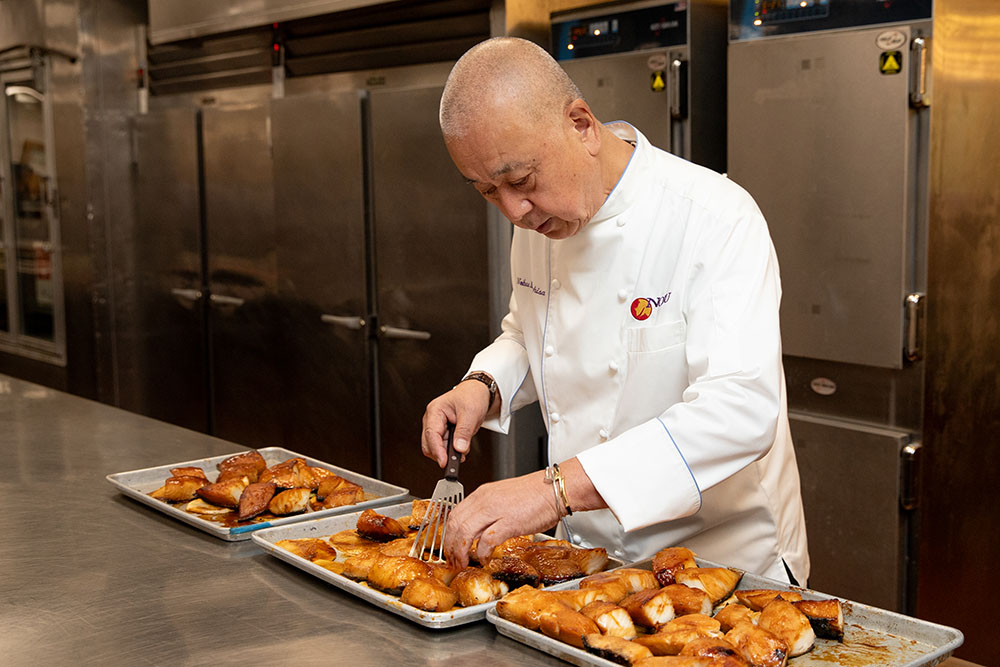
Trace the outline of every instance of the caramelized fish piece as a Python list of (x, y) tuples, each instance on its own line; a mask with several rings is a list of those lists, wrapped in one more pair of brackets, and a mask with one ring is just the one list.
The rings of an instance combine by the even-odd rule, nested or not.
[(221, 515), (230, 513), (234, 510), (205, 502), (200, 498), (195, 498), (184, 506), (185, 511), (206, 515)]
[(416, 499), (412, 502), (410, 519), (408, 523), (409, 529), (414, 531), (419, 530), (424, 520), (428, 508), (430, 504), (430, 500), (422, 499)]
[(259, 476), (258, 481), (263, 482), (274, 482), (278, 488), (297, 488), (303, 486), (302, 477), (301, 472), (308, 466), (303, 458), (296, 457), (274, 465), (262, 471)]
[(419, 577), (409, 582), (402, 591), (401, 598), (402, 602), (429, 612), (441, 612), (446, 611), (454, 607), (458, 600), (458, 595), (454, 590), (434, 577)]
[(316, 466), (304, 465), (298, 471), (300, 484), (315, 491), (324, 480), (333, 477), (337, 477), (334, 473), (326, 469)]
[(357, 530), (349, 529), (336, 533), (328, 538), (328, 542), (340, 553), (343, 558), (351, 557), (368, 550), (376, 550), (381, 544), (358, 535)]
[(720, 622), (722, 631), (727, 632), (741, 622), (745, 622), (756, 623), (755, 614), (752, 610), (742, 604), (737, 603), (733, 603), (724, 606), (715, 614), (715, 618)]
[(382, 555), (375, 549), (360, 552), (344, 559), (342, 573), (344, 576), (356, 581), (366, 581), (374, 564)]
[(547, 585), (559, 583), (584, 576), (584, 572), (575, 561), (570, 558), (571, 548), (556, 546), (533, 546), (526, 549), (522, 556), (522, 560), (537, 570), (542, 584)]
[(426, 562), (407, 556), (387, 556), (380, 553), (372, 565), (367, 578), (368, 583), (374, 587), (390, 595), (400, 595), (405, 587), (413, 580), (421, 577), (432, 578), (432, 570)]
[(678, 655), (684, 647), (693, 640), (708, 637), (722, 637), (719, 622), (710, 617), (700, 614), (692, 614), (685, 616), (677, 617), (660, 628), (653, 634), (637, 637), (635, 641), (649, 648), (654, 655)]
[(780, 597), (790, 602), (800, 601), (803, 597), (798, 592), (790, 591), (782, 591), (771, 589), (746, 589), (735, 591), (735, 595), (738, 601), (753, 611), (760, 611), (775, 598)]
[(808, 617), (791, 603), (781, 598), (776, 598), (766, 605), (761, 612), (758, 621), (759, 627), (772, 633), (782, 639), (788, 646), (788, 657), (794, 658), (807, 652), (813, 648), (816, 636), (812, 628)]
[(636, 625), (648, 628), (655, 628), (666, 623), (675, 617), (674, 609), (669, 595), (658, 589), (648, 589), (633, 594), (620, 601), (620, 606), (627, 610)]
[(750, 623), (740, 623), (725, 635), (725, 639), (738, 648), (745, 659), (754, 667), (783, 667), (787, 664), (788, 646), (782, 639), (767, 631)]
[(493, 601), (498, 599), (507, 593), (508, 589), (507, 584), (494, 578), (483, 569), (474, 567), (467, 567), (457, 574), (450, 584), (456, 591), (459, 597), (459, 601), (463, 607), (469, 607)]
[(234, 509), (238, 507), (240, 497), (243, 491), (249, 484), (249, 480), (245, 477), (241, 477), (203, 486), (197, 490), (196, 494), (209, 503), (220, 506)]
[(407, 531), (399, 522), (390, 517), (379, 514), (368, 508), (359, 517), (357, 523), (357, 530), (358, 534), (368, 539), (385, 542), (397, 539), (405, 536)]
[(606, 549), (602, 548), (577, 548), (575, 547), (570, 549), (569, 558), (575, 562), (585, 575), (591, 575), (602, 571), (607, 567), (609, 560)]
[(336, 492), (342, 492), (346, 490), (353, 490), (362, 491), (362, 486), (349, 481), (330, 472), (328, 476), (319, 481), (316, 490), (316, 496), (318, 500), (323, 500)]
[(713, 606), (731, 595), (742, 577), (742, 573), (728, 568), (718, 567), (710, 568), (687, 568), (679, 570), (674, 574), (676, 583), (683, 584), (693, 588), (699, 588), (709, 594)]
[(506, 540), (495, 547), (490, 557), (490, 560), (507, 556), (511, 556), (520, 558), (526, 549), (534, 545), (532, 538), (528, 536), (515, 536)]
[(272, 483), (269, 482), (265, 483), (251, 483), (245, 488), (240, 497), (238, 505), (238, 519), (242, 521), (247, 520), (265, 511), (276, 492), (276, 486)]
[(431, 562), (427, 564), (430, 566), (433, 577), (445, 585), (450, 586), (460, 570), (444, 562)]
[(333, 508), (356, 504), (364, 500), (364, 492), (362, 487), (348, 482), (348, 486), (343, 486), (335, 491), (326, 495), (322, 502), (322, 508)]
[[(598, 573), (587, 577), (580, 582), (580, 589), (595, 587), (603, 590), (608, 594), (610, 601), (619, 602), (627, 596), (643, 590), (656, 589), (658, 585), (652, 572), (635, 568), (622, 568), (613, 571)], [(621, 596), (616, 598), (620, 592)]]
[(645, 647), (618, 636), (595, 634), (586, 634), (582, 639), (584, 649), (588, 652), (621, 665), (631, 666), (645, 658), (652, 657), (652, 653)]
[(216, 482), (223, 482), (235, 478), (246, 477), (250, 483), (256, 482), (259, 477), (259, 472), (253, 465), (242, 465), (231, 467), (221, 470), (217, 478)]
[(696, 567), (695, 554), (690, 550), (684, 547), (668, 547), (658, 552), (652, 559), (652, 570), (660, 586), (665, 586), (675, 583), (675, 574), (678, 570)]
[(267, 466), (266, 462), (262, 456), (255, 450), (231, 456), (217, 464), (217, 470), (222, 471), (230, 468), (242, 466), (250, 466), (256, 469), (258, 473), (264, 470)]
[(677, 617), (691, 614), (698, 614), (711, 615), (713, 607), (711, 600), (705, 591), (679, 584), (672, 584), (660, 589), (670, 597)]
[(307, 560), (313, 561), (322, 560), (336, 560), (337, 555), (336, 550), (325, 541), (318, 538), (302, 538), (298, 539), (281, 540), (275, 543), (278, 546)]
[(511, 556), (504, 556), (499, 558), (492, 558), (484, 569), (494, 578), (504, 582), (512, 589), (526, 585), (535, 587), (540, 583), (540, 574), (535, 568), (519, 558)]
[(612, 602), (597, 600), (581, 608), (580, 612), (595, 622), (600, 629), (602, 634), (619, 637), (629, 640), (636, 638), (637, 634), (633, 621), (627, 611)]
[(207, 484), (207, 482), (204, 477), (187, 476), (175, 476), (165, 480), (164, 485), (149, 494), (153, 498), (171, 502), (189, 501), (194, 499), (198, 490)]
[(554, 592), (558, 599), (571, 608), (579, 611), (584, 607), (596, 601), (612, 602), (603, 589), (595, 588), (584, 589), (566, 590)]
[(796, 608), (807, 616), (815, 633), (819, 637), (843, 641), (844, 633), (844, 620), (842, 604), (839, 599), (830, 599), (826, 600), (804, 600), (792, 603)]
[(540, 591), (530, 586), (525, 585), (506, 594), (497, 603), (496, 608), (497, 614), (506, 620), (519, 624), (529, 629), (538, 630), (542, 615), (560, 608), (568, 608), (550, 591)]
[(739, 649), (722, 637), (702, 637), (693, 640), (683, 647), (680, 653), (681, 656), (703, 657), (713, 658), (717, 667), (742, 667), (748, 664)]
[(195, 466), (188, 466), (186, 467), (180, 467), (171, 469), (171, 475), (174, 477), (199, 477), (207, 483), (209, 481), (205, 472), (202, 468)]
[(589, 618), (580, 613), (562, 604), (556, 604), (540, 617), (539, 628), (543, 634), (578, 648), (583, 648), (583, 636), (590, 634), (600, 634), (598, 626)]
[(270, 501), (268, 507), (269, 511), (276, 515), (288, 515), (305, 511), (309, 508), (309, 503), (311, 495), (311, 490), (307, 488), (296, 488), (282, 491), (273, 497)]
[(396, 539), (386, 543), (381, 543), (377, 549), (379, 553), (389, 556), (406, 556), (410, 553), (415, 537), (411, 536)]

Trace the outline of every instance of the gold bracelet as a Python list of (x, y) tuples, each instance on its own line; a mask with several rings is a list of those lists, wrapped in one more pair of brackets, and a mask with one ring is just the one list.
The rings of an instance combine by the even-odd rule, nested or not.
[(553, 464), (545, 469), (545, 481), (552, 484), (557, 508), (557, 514), (560, 507), (564, 508), (566, 513), (565, 516), (571, 516), (573, 513), (568, 498), (565, 487), (565, 480), (557, 463)]

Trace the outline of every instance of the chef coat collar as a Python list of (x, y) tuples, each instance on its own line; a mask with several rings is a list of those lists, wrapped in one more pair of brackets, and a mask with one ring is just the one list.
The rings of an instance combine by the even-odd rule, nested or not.
[(589, 224), (595, 224), (615, 218), (625, 212), (639, 197), (640, 188), (636, 186), (636, 181), (639, 177), (636, 169), (632, 168), (633, 163), (637, 161), (637, 157), (648, 148), (648, 143), (645, 137), (634, 127), (628, 123), (621, 121), (615, 121), (604, 125), (616, 136), (624, 140), (635, 143), (635, 148), (623, 172), (615, 186), (601, 207), (591, 219)]

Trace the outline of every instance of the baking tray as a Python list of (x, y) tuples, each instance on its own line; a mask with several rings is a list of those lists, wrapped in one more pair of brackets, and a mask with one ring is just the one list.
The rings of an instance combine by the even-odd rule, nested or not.
[[(859, 667), (879, 666), (912, 667), (937, 664), (947, 658), (963, 643), (964, 635), (957, 629), (925, 621), (841, 598), (845, 620), (845, 642), (817, 638), (812, 651), (788, 661), (789, 667), (828, 667), (832, 664)], [(501, 618), (492, 607), (485, 617), (503, 635), (576, 665), (590, 667), (616, 667), (615, 663)], [(746, 572), (736, 589), (765, 589), (793, 590), (802, 594), (803, 599), (828, 599), (832, 596)], [(698, 558), (696, 562), (701, 567), (719, 567), (723, 565)], [(651, 559), (627, 566), (651, 570)], [(565, 587), (571, 589), (578, 588), (579, 580)]]
[(190, 466), (200, 467), (213, 479), (219, 462), (241, 452), (107, 475), (106, 479), (126, 495), (164, 513), (224, 540), (231, 541), (249, 540), (253, 532), (273, 526), (280, 526), (320, 517), (331, 516), (362, 510), (366, 508), (397, 502), (408, 494), (408, 489), (381, 481), (280, 447), (267, 447), (257, 449), (269, 466), (296, 457), (304, 459), (308, 465), (327, 469), (349, 481), (361, 485), (365, 493), (375, 497), (356, 504), (334, 508), (320, 510), (232, 527), (222, 526), (147, 495), (163, 485), (172, 468)]
[[(314, 537), (325, 537), (344, 530), (355, 528), (360, 511), (351, 514), (312, 520), (286, 526), (259, 531), (253, 535), (253, 541), (272, 555), (349, 593), (422, 626), (433, 629), (442, 629), (479, 621), (495, 603), (486, 603), (467, 608), (457, 607), (445, 612), (428, 612), (401, 602), (398, 596), (389, 595), (319, 566), (276, 545), (280, 540)], [(378, 508), (378, 513), (394, 518), (409, 516), (412, 511), (412, 501)], [(557, 590), (574, 585), (572, 581), (547, 586), (545, 590)], [(609, 557), (609, 569), (623, 565), (622, 561)], [(546, 535), (539, 535), (539, 539), (552, 539)]]

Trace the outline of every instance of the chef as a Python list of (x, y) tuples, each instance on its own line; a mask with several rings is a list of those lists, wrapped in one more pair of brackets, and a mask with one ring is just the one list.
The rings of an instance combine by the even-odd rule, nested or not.
[(625, 562), (647, 558), (666, 546), (683, 544), (702, 556), (780, 580), (805, 583), (809, 568), (798, 474), (788, 427), (778, 316), (780, 289), (777, 261), (763, 217), (749, 195), (725, 177), (653, 147), (639, 131), (624, 122), (601, 124), (568, 76), (544, 50), (525, 40), (495, 37), (470, 49), (453, 68), (441, 99), (440, 120), (446, 146), (461, 174), (515, 225), (511, 250), (512, 295), (500, 336), (474, 358), (463, 381), (428, 405), (423, 420), (422, 451), (444, 467), (446, 425), (455, 424), (455, 448), (464, 455), (478, 427), (507, 432), (512, 412), (538, 401), (548, 430), (548, 469), (480, 486), (450, 513), (445, 549), (451, 561), (463, 566), (475, 539), (482, 558), (507, 537), (543, 531), (559, 524), (558, 535), (582, 546), (601, 546)]

